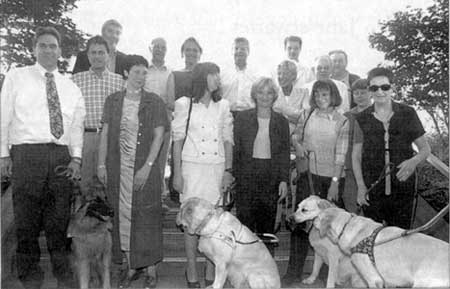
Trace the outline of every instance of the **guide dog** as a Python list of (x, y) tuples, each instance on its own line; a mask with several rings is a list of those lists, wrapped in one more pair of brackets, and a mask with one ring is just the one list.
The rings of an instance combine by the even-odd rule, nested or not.
[(103, 289), (110, 289), (110, 269), (112, 250), (112, 239), (111, 235), (113, 211), (105, 199), (98, 196), (95, 199), (87, 200), (81, 195), (76, 197), (74, 205), (74, 211), (69, 222), (67, 233), (67, 237), (72, 238), (72, 255), (74, 269), (77, 275), (79, 283), (81, 289), (88, 289), (91, 275), (91, 269), (99, 275), (100, 275), (103, 283)]
[(346, 255), (351, 256), (352, 263), (370, 287), (376, 287), (380, 288), (384, 286), (393, 287), (449, 287), (449, 244), (445, 242), (421, 233), (416, 233), (402, 237), (405, 230), (397, 227), (386, 227), (370, 219), (352, 214), (338, 208), (329, 208), (321, 210), (309, 200), (299, 206), (295, 216), (296, 221), (314, 220), (313, 224), (318, 229), (321, 236), (326, 236), (342, 250)]
[[(367, 287), (364, 281), (359, 275), (348, 256), (344, 255), (340, 248), (335, 244), (326, 236), (321, 236), (318, 229), (314, 226), (312, 220), (306, 220), (307, 230), (309, 229), (309, 240), (311, 245), (314, 249), (314, 260), (312, 273), (305, 279), (302, 282), (306, 284), (313, 284), (317, 278), (324, 261), (328, 266), (328, 275), (326, 285), (327, 288), (334, 288), (336, 284), (339, 285), (345, 285), (349, 280), (352, 287)], [(330, 202), (315, 196), (311, 196), (301, 202), (298, 206), (298, 210), (288, 218), (292, 222), (302, 222), (306, 219), (304, 213), (309, 212), (305, 208), (313, 207), (321, 211), (335, 206)]]
[(257, 236), (250, 231), (247, 227), (241, 224), (237, 218), (230, 213), (220, 208), (217, 208), (207, 201), (199, 198), (189, 198), (182, 206), (180, 211), (177, 216), (177, 224), (183, 226), (186, 231), (190, 234), (195, 234), (200, 236), (198, 249), (214, 262), (215, 266), (215, 278), (212, 288), (222, 288), (228, 276), (232, 285), (236, 288), (280, 288), (280, 279), (277, 265), (266, 247)]

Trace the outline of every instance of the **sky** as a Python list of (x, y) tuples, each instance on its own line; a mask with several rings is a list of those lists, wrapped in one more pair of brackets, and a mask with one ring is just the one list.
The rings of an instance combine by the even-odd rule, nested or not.
[(250, 40), (250, 54), (247, 64), (263, 74), (269, 73), (284, 59), (283, 40), (287, 35), (297, 35), (303, 38), (303, 47), (299, 60), (308, 66), (312, 66), (315, 57), (322, 55), (333, 49), (344, 49), (349, 55), (348, 71), (364, 76), (368, 71), (384, 60), (383, 54), (371, 48), (368, 39), (369, 34), (379, 30), (379, 21), (392, 19), (394, 12), (405, 10), (407, 6), (425, 8), (432, 4), (432, 0), (375, 0), (371, 1), (357, 0), (228, 0), (79, 0), (71, 16), (78, 28), (92, 35), (100, 34), (102, 23), (111, 18), (118, 20), (123, 26), (122, 36), (118, 46), (119, 50), (128, 54), (140, 54), (150, 60), (151, 56), (148, 47), (154, 37), (164, 37), (169, 45), (165, 63), (174, 70), (184, 68), (184, 61), (181, 57), (180, 48), (183, 41), (188, 37), (193, 36), (198, 39), (203, 49), (202, 61), (212, 61), (223, 67), (233, 66), (232, 47), (233, 39), (240, 35)]

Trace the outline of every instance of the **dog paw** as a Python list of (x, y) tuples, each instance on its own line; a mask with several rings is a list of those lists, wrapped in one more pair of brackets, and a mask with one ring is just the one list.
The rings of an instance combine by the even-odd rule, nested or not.
[(312, 277), (314, 276), (308, 276), (310, 277), (306, 278), (303, 280), (302, 281), (303, 284), (307, 284), (310, 285), (314, 283), (316, 279), (317, 278)]

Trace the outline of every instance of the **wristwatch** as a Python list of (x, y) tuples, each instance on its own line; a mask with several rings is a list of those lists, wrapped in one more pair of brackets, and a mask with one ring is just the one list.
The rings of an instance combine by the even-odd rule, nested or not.
[(337, 177), (332, 177), (332, 181), (334, 182), (338, 182), (339, 180), (339, 178)]
[(148, 162), (147, 165), (151, 167), (153, 164), (153, 162)]

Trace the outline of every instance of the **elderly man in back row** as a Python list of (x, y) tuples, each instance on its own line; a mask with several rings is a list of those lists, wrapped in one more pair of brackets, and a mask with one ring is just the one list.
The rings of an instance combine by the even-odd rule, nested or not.
[(350, 109), (349, 100), (349, 95), (347, 86), (343, 82), (332, 79), (331, 78), (332, 64), (331, 58), (327, 55), (323, 55), (316, 58), (314, 67), (315, 75), (316, 79), (308, 83), (303, 86), (305, 95), (302, 102), (302, 106), (305, 110), (310, 108), (310, 102), (312, 87), (314, 83), (318, 80), (325, 80), (330, 79), (335, 83), (338, 89), (340, 95), (342, 99), (342, 103), (338, 108), (339, 113), (344, 113)]
[[(123, 76), (124, 76), (125, 54), (117, 50), (116, 47), (120, 39), (120, 36), (122, 32), (122, 26), (117, 20), (111, 19), (103, 24), (101, 32), (102, 37), (108, 42), (109, 52), (107, 64), (109, 71), (114, 72)], [(84, 71), (88, 71), (91, 65), (86, 51), (79, 52), (73, 69), (73, 74)]]
[(357, 105), (353, 98), (351, 87), (356, 80), (360, 79), (360, 77), (347, 71), (348, 59), (347, 53), (342, 50), (333, 50), (328, 53), (332, 61), (332, 73), (331, 78), (342, 82), (347, 85), (350, 97), (350, 108), (354, 108)]
[(234, 66), (232, 69), (226, 70), (221, 74), (222, 80), (223, 98), (228, 100), (230, 104), (230, 108), (235, 116), (235, 112), (250, 109), (256, 107), (250, 95), (252, 85), (257, 78), (253, 72), (247, 67), (247, 60), (249, 53), (249, 41), (243, 37), (239, 37), (234, 40), (233, 46), (234, 56)]
[(44, 273), (39, 266), (40, 257), (39, 238), (41, 230), (44, 229), (47, 242), (47, 248), (51, 256), (52, 272), (58, 283), (58, 289), (73, 285), (68, 256), (66, 230), (70, 215), (70, 203), (73, 187), (65, 175), (56, 174), (56, 167), (63, 166), (75, 178), (79, 178), (83, 140), (83, 123), (85, 115), (85, 104), (80, 90), (71, 80), (58, 73), (57, 62), (61, 54), (60, 44), (61, 38), (57, 30), (52, 27), (39, 27), (36, 32), (33, 42), (33, 51), (37, 64), (10, 70), (5, 79), (1, 94), (0, 166), (2, 175), (11, 175), (14, 218), (17, 239), (16, 256), (17, 275), (25, 288), (40, 288), (44, 280)]
[(84, 126), (84, 135), (83, 152), (82, 156), (83, 162), (81, 172), (81, 182), (80, 184), (82, 192), (86, 193), (94, 182), (97, 170), (97, 158), (101, 127), (101, 119), (103, 112), (104, 103), (107, 96), (123, 89), (124, 87), (124, 82), (121, 75), (108, 71), (107, 64), (110, 50), (108, 44), (104, 38), (100, 36), (95, 36), (87, 41), (87, 55), (91, 66), (89, 70), (77, 73), (72, 76), (72, 80), (80, 89), (85, 100), (86, 112), (86, 116)]

